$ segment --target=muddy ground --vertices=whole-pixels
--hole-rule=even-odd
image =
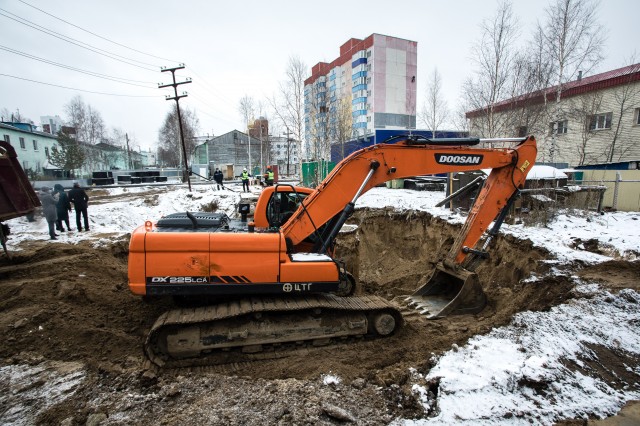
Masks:
[[[590,267],[571,265],[566,274],[547,277],[533,285],[520,281],[532,272],[544,275],[549,253],[511,237],[498,237],[489,261],[477,270],[490,304],[480,314],[451,317],[441,321],[428,321],[406,309],[406,325],[395,335],[385,339],[314,349],[284,359],[193,370],[159,371],[148,369],[142,351],[143,338],[159,314],[172,306],[170,299],[147,303],[129,293],[127,286],[127,260],[128,240],[125,236],[106,248],[95,248],[88,241],[74,246],[60,242],[34,241],[23,243],[10,260],[0,255],[0,370],[0,424],[170,424],[193,425],[211,424],[248,425],[279,424],[387,424],[396,418],[421,418],[427,415],[411,391],[408,379],[411,366],[426,374],[432,365],[432,356],[464,343],[471,337],[509,323],[513,315],[524,310],[546,310],[573,297],[571,272],[615,289],[638,284],[639,262],[614,261]],[[402,303],[403,297],[419,286],[451,243],[457,227],[424,213],[399,214],[388,210],[360,211],[351,219],[358,229],[340,235],[336,252],[358,279],[358,294],[375,294]],[[635,382],[635,374],[619,367],[624,362],[637,365],[637,361],[606,350],[598,373],[610,382]],[[581,421],[567,420],[566,424],[585,424]]]

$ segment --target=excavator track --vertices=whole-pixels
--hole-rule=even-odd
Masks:
[[[315,294],[297,297],[247,298],[203,307],[177,309],[166,312],[158,318],[147,337],[144,348],[148,359],[154,364],[163,368],[178,368],[209,365],[237,364],[251,361],[273,359],[293,355],[314,346],[323,346],[360,338],[372,338],[392,335],[403,323],[402,315],[394,304],[378,296],[363,296],[341,297],[329,294]]]

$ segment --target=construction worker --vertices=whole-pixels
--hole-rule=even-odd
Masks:
[[[241,176],[242,183],[244,192],[249,192],[249,174],[246,168],[244,168],[242,173]]]
[[[213,177],[215,181],[217,184],[217,189],[220,190],[220,188],[225,189],[224,187],[223,180],[223,173],[218,169],[220,168],[216,168],[216,170],[213,175]]]
[[[266,180],[266,185],[268,186],[272,186],[274,182],[274,173],[271,168],[272,167],[268,167],[267,170],[266,174],[265,172]]]

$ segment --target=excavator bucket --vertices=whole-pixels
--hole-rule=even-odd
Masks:
[[[486,306],[486,297],[481,287],[476,273],[460,268],[450,268],[439,262],[427,283],[408,298],[409,305],[430,319],[442,318],[449,315],[472,314],[480,312]]]

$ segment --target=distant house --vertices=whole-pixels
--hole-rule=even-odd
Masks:
[[[262,140],[258,137],[254,137],[253,129],[250,136],[241,131],[234,130],[225,134],[207,139],[195,148],[189,163],[197,168],[204,169],[211,173],[211,169],[218,167],[222,170],[226,178],[239,175],[245,167],[252,170],[251,174],[260,175],[268,165],[278,164],[281,173],[286,173],[287,158],[289,159],[290,173],[295,173],[298,159],[295,141],[284,137],[264,135]]]
[[[623,161],[630,158],[640,158],[640,63],[587,77],[579,75],[578,79],[564,84],[561,91],[560,101],[556,102],[557,86],[550,87],[503,101],[483,108],[467,112],[466,116],[470,123],[470,135],[486,137],[491,126],[495,137],[511,137],[532,134],[538,139],[538,155],[537,162],[562,167],[596,163]]]
[[[214,169],[218,167],[222,170],[226,178],[231,178],[239,175],[244,167],[255,166],[260,164],[260,153],[261,145],[259,140],[249,136],[245,133],[237,130],[234,130],[222,135],[208,139],[195,148],[191,160],[191,164],[195,166],[199,166],[212,173],[210,169]]]
[[[33,176],[40,175],[44,176],[67,177],[70,172],[61,170],[49,162],[49,155],[53,147],[58,145],[57,136],[46,132],[38,131],[35,125],[28,123],[0,122],[0,137],[14,147],[18,156],[18,160],[27,174]],[[156,154],[151,152],[131,151],[105,143],[100,143],[96,145],[91,145],[79,142],[83,148],[87,158],[84,166],[79,171],[80,175],[75,177],[91,176],[92,172],[100,170],[127,169],[137,169],[156,164]]]
[[[0,122],[0,135],[4,141],[10,143],[14,148],[18,156],[18,160],[27,174],[35,175],[36,174],[46,175],[45,170],[56,168],[48,163],[48,157],[52,147],[57,145],[57,140],[55,136],[48,133],[36,130],[36,126],[29,123],[9,122]]]

